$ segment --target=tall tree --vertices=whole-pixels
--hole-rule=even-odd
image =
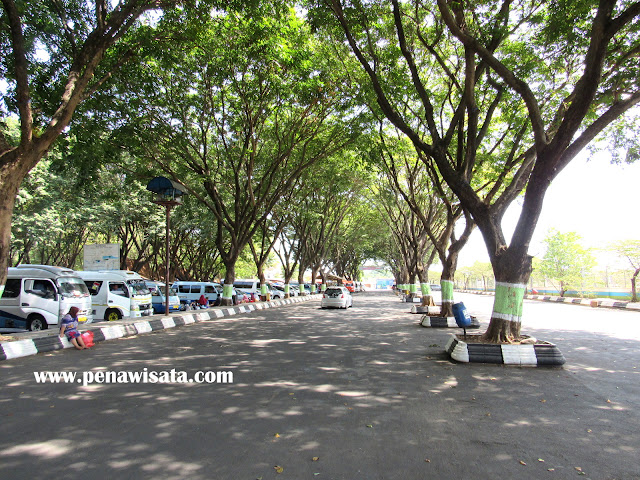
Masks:
[[[577,233],[573,232],[563,233],[555,230],[551,230],[545,239],[546,251],[539,266],[541,273],[551,280],[557,282],[559,293],[562,298],[570,287],[578,287],[584,277],[586,272],[592,268],[595,264],[595,260],[589,251],[583,248],[579,243],[580,237]]]
[[[1,79],[6,81],[9,88],[8,94],[2,96],[7,111],[18,116],[20,123],[20,136],[17,142],[11,142],[0,127],[0,235],[0,290],[4,290],[11,234],[11,221],[17,193],[24,178],[45,155],[69,124],[78,105],[102,86],[116,68],[132,56],[126,45],[116,45],[144,12],[176,5],[178,0],[123,0],[116,3],[103,0],[55,2],[2,0],[2,8],[0,36]]]
[[[488,341],[511,342],[520,338],[524,291],[531,272],[532,257],[527,252],[549,184],[581,150],[609,128],[636,127],[631,110],[640,100],[639,67],[640,32],[640,3],[632,1],[514,2],[509,0],[484,2],[408,1],[374,2],[326,0],[319,2],[330,11],[366,75],[386,118],[410,138],[417,150],[434,162],[443,178],[472,217],[483,236],[496,280],[496,294],[490,324],[484,336]],[[506,208],[524,190],[523,208],[513,236],[508,243],[501,227]],[[475,180],[474,173],[480,163],[491,163],[494,173],[491,185]],[[318,11],[318,24],[328,22],[324,10]],[[629,149],[632,158],[638,149]]]
[[[331,243],[356,197],[354,185],[354,179],[357,185],[357,178],[352,169],[353,165],[346,162],[341,162],[342,156],[322,162],[316,169],[307,171],[304,176],[303,187],[300,193],[304,193],[303,198],[299,203],[301,214],[295,216],[293,225],[297,236],[298,281],[299,285],[303,285],[305,272],[310,268],[312,285],[314,284],[317,273],[327,264]]]
[[[331,66],[331,61],[293,10],[281,10],[270,2],[251,14],[230,13],[215,11],[203,17],[186,8],[175,17],[167,18],[163,34],[173,41],[150,53],[145,65],[130,75],[135,97],[122,93],[120,107],[128,112],[125,126],[115,131],[113,138],[135,152],[142,161],[185,185],[191,194],[212,212],[217,221],[216,244],[225,268],[225,304],[231,301],[230,287],[235,279],[235,264],[242,252],[279,203],[286,202],[303,172],[319,160],[341,149],[357,135],[358,116],[348,114],[348,104],[335,91],[336,69]]]
[[[434,167],[433,162],[422,160],[414,148],[407,148],[406,136],[385,135],[381,134],[381,149],[380,153],[386,173],[390,180],[391,187],[399,194],[422,224],[422,229],[426,234],[432,250],[431,257],[437,254],[443,267],[440,280],[442,295],[442,299],[440,315],[444,317],[453,316],[454,293],[453,288],[459,254],[468,240],[475,225],[467,214],[465,218],[465,226],[462,234],[458,237],[455,229],[456,225],[465,212]],[[427,272],[423,272],[420,282],[424,295],[431,296]]]
[[[626,260],[631,266],[633,270],[633,273],[631,277],[631,284],[632,302],[638,302],[637,286],[636,284],[638,275],[640,274],[640,240],[627,240],[614,243],[611,248],[618,256]]]

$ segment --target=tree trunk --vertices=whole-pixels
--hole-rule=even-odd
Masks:
[[[23,180],[31,169],[35,166],[44,153],[38,151],[34,148],[29,155],[19,155],[17,149],[4,152],[0,155],[0,196],[0,295],[3,293],[8,271],[7,270],[10,256],[11,234],[11,223],[17,194],[21,185]]]
[[[453,316],[453,310],[454,296],[453,294],[454,278],[457,266],[457,261],[459,253],[459,249],[450,248],[449,253],[443,263],[443,270],[441,276],[441,305],[440,316],[445,317],[449,317]]]
[[[285,299],[291,297],[290,290],[290,281],[292,276],[292,272],[290,272],[285,268],[284,288],[285,292]]]
[[[495,283],[496,281],[494,304],[489,326],[483,337],[486,341],[494,343],[511,343],[519,341],[521,328],[524,295],[528,281],[532,271],[532,257],[525,253],[518,255],[512,250],[505,250],[501,255],[497,255],[494,260]]]
[[[22,179],[12,178],[7,178],[3,176],[1,183],[0,194],[0,296],[3,292],[6,281],[11,239],[11,223],[17,192]]]
[[[233,305],[233,285],[235,281],[235,260],[227,265],[227,262],[223,260],[226,269],[224,282],[223,289],[223,294],[220,305],[224,306],[228,306]]]
[[[266,277],[264,273],[263,266],[261,263],[258,267],[258,277],[260,281],[260,300],[262,301],[266,301],[270,299],[267,294],[268,290],[266,282]]]
[[[631,302],[638,302],[638,299],[636,287],[636,281],[638,276],[640,272],[640,268],[638,268],[634,273],[634,274],[631,279],[631,285],[632,295]]]
[[[321,269],[320,273],[320,277],[322,282],[321,285],[321,292],[323,292],[326,290],[327,286],[327,275],[325,271]]]

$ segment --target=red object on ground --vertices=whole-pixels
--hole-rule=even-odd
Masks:
[[[93,332],[89,331],[82,333],[82,335],[81,335],[86,347],[92,347],[95,345],[93,340],[94,336]]]

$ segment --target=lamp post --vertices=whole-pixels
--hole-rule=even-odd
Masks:
[[[182,203],[182,196],[187,194],[184,186],[165,177],[155,177],[147,184],[147,189],[155,194],[155,196],[152,202],[165,207],[166,211],[166,236],[165,291],[165,314],[169,315],[169,294],[170,288],[169,284],[170,264],[170,214],[171,208]]]

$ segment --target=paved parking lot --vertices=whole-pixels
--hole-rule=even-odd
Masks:
[[[0,477],[5,478],[53,477],[60,478],[248,479],[291,478],[345,479],[502,478],[535,479],[546,478],[639,479],[637,455],[640,448],[638,401],[616,393],[616,381],[637,384],[638,341],[602,332],[560,329],[558,335],[544,323],[538,328],[530,317],[527,327],[550,337],[555,335],[568,361],[564,368],[528,368],[451,363],[442,350],[452,330],[423,328],[393,294],[356,294],[352,310],[320,310],[319,301],[252,313],[102,343],[88,351],[61,351],[5,361],[0,364],[0,399],[3,434],[0,438]],[[32,373],[45,370],[75,372],[122,371],[151,371],[233,371],[233,383],[36,384]],[[597,345],[625,349],[624,356],[608,356],[599,368]],[[624,357],[624,368],[611,368]],[[588,351],[581,350],[580,341],[584,336]]]

